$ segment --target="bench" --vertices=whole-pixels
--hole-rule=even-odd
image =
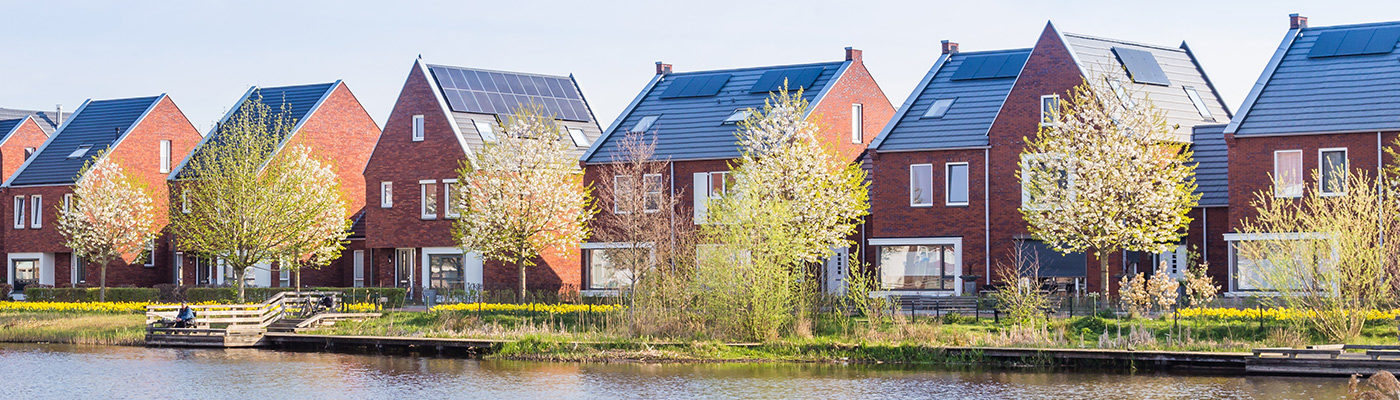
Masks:
[[[979,314],[978,298],[961,296],[892,296],[891,300],[899,309],[908,311],[912,314],[916,311],[931,311],[936,315],[945,315],[949,313],[974,314]]]
[[[1286,356],[1289,358],[1295,358],[1299,355],[1326,355],[1334,359],[1338,357],[1342,353],[1343,349],[1339,348],[1333,349],[1305,349],[1283,348],[1257,348],[1252,350],[1254,357],[1260,357],[1265,354],[1276,354]]]

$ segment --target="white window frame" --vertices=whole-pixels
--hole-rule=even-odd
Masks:
[[[622,180],[631,180],[632,176],[618,174],[620,175],[614,175],[613,180],[612,192],[613,192],[613,214],[623,215],[630,214],[631,210],[624,210],[620,207],[623,203],[618,199],[622,193],[619,189],[622,185]],[[639,190],[635,185],[629,185],[630,190]]]
[[[33,229],[42,229],[42,195],[36,195],[30,195],[30,227]]]
[[[577,147],[589,147],[591,144],[582,128],[564,127],[566,132]]]
[[[663,191],[664,182],[662,174],[644,174],[641,184],[637,188],[642,190],[643,210],[644,213],[654,213],[661,211],[661,204],[664,199]],[[658,183],[653,191],[648,191],[646,184],[647,180],[654,177]],[[647,201],[653,194],[657,197],[656,208],[650,208]]]
[[[412,118],[412,141],[417,142],[423,141],[425,138],[425,119],[424,115],[414,115]]]
[[[1059,115],[1061,111],[1060,100],[1060,96],[1057,94],[1052,94],[1050,95],[1044,95],[1040,96],[1039,108],[1040,118],[1040,126],[1053,126],[1057,124]],[[1052,118],[1047,123],[1046,105],[1046,101],[1053,99],[1055,112]]]
[[[185,214],[190,213],[190,208],[188,199],[186,191],[182,188],[180,192],[181,208],[181,212]]]
[[[971,195],[970,188],[970,167],[969,162],[949,162],[945,164],[945,206],[965,206],[969,205]],[[965,174],[964,181],[965,186],[962,191],[967,195],[967,200],[959,202],[955,202],[951,200],[952,186],[951,177],[951,171],[953,166],[963,166]]]
[[[1029,176],[1030,172],[1026,167],[1028,163],[1047,158],[1057,158],[1064,155],[1048,153],[1035,153],[1031,154],[1022,154],[1020,170],[1022,179],[1021,183],[1021,207],[1032,210],[1045,210],[1050,208],[1042,204],[1037,204],[1031,198],[1024,180]],[[1074,193],[1075,179],[1074,171],[1066,171],[1066,185],[1068,186],[1070,193]]]
[[[473,125],[476,129],[479,137],[486,143],[493,143],[497,141],[498,137],[494,129],[495,125],[494,123],[480,120],[472,119]]]
[[[739,109],[736,110],[722,122],[722,125],[733,125],[745,120],[751,115],[752,115],[752,111],[749,109]]]
[[[876,262],[874,266],[876,273],[880,274],[879,253],[878,247],[889,246],[951,246],[956,259],[947,264],[953,265],[955,270],[953,274],[954,281],[952,290],[940,289],[881,289],[869,292],[871,296],[885,297],[893,295],[930,295],[935,296],[962,295],[963,283],[962,276],[972,271],[965,270],[962,237],[917,237],[915,238],[872,238],[867,240],[867,244],[873,247],[872,251],[876,258]],[[877,279],[881,276],[877,275]]]
[[[156,256],[155,251],[155,240],[150,240],[147,244],[145,250],[150,255],[143,261],[143,265],[147,267],[155,267],[155,260]]]
[[[171,170],[171,140],[159,140],[159,169],[160,173],[169,173]]]
[[[722,198],[727,193],[730,176],[730,171],[717,171],[713,172],[709,172],[709,178],[707,187],[709,196],[712,199]],[[720,185],[717,191],[714,185],[714,180],[716,175],[720,175]]]
[[[1187,94],[1188,98],[1201,116],[1206,121],[1217,121],[1197,90],[1191,86],[1184,86],[1183,89]]]
[[[1105,76],[1105,79],[1117,98],[1118,98],[1124,109],[1131,109],[1135,107],[1136,103],[1119,80]]]
[[[1320,196],[1328,197],[1343,196],[1347,194],[1347,179],[1345,174],[1350,167],[1348,148],[1342,147],[1337,148],[1320,148],[1318,151],[1318,170],[1317,189]],[[1330,192],[1324,191],[1324,181],[1328,179],[1325,173],[1325,166],[1324,153],[1341,152],[1344,164],[1342,165],[1343,170],[1340,184],[1341,188],[1341,192]]]
[[[13,209],[13,225],[14,229],[25,229],[27,220],[26,221],[27,198],[23,195],[14,196],[12,211]]]
[[[931,163],[924,163],[922,164],[911,164],[909,167],[909,185],[908,189],[909,203],[910,207],[922,208],[933,207],[932,182],[932,174],[933,172]],[[929,179],[927,183],[929,192],[928,197],[929,201],[926,203],[917,203],[915,199],[916,178],[914,169],[918,167],[927,167]]]
[[[72,193],[67,193],[63,195],[63,213],[71,213],[71,207],[73,195]]]
[[[1272,182],[1274,196],[1277,198],[1301,198],[1306,185],[1302,175],[1306,168],[1302,165],[1303,153],[1302,149],[1292,149],[1290,150],[1276,150],[1273,154],[1273,171]],[[1299,164],[1296,173],[1298,181],[1298,187],[1296,193],[1281,191],[1281,177],[1285,175],[1280,173],[1279,156],[1282,153],[1294,153],[1298,155]]]
[[[78,158],[84,156],[94,146],[90,145],[81,145],[72,152],[66,157],[69,159]]]
[[[443,202],[439,208],[440,208],[445,219],[455,219],[461,215],[456,209],[451,206],[452,202],[452,188],[457,184],[458,180],[456,179],[443,179],[442,182]]]
[[[1240,258],[1237,247],[1239,242],[1266,240],[1313,240],[1328,239],[1327,234],[1316,232],[1297,232],[1293,233],[1227,233],[1223,235],[1227,251],[1227,285],[1222,295],[1226,297],[1262,296],[1271,296],[1280,293],[1277,289],[1264,288],[1260,289],[1244,289],[1239,287],[1239,266]],[[1337,258],[1336,252],[1333,251],[1331,259],[1322,262],[1335,263]]]
[[[851,130],[851,142],[854,144],[858,144],[863,143],[863,104],[859,103],[852,103],[851,108],[851,121],[852,125]]]
[[[380,208],[393,208],[393,185],[391,181],[381,181],[380,187],[381,191],[380,198]]]
[[[420,218],[424,220],[435,220],[438,218],[438,214],[436,210],[431,214],[429,214],[426,205],[429,198],[436,202],[436,193],[429,197],[427,191],[429,187],[433,187],[436,192],[437,180],[420,180]]]

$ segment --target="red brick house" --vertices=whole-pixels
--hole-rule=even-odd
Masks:
[[[18,288],[26,284],[41,284],[62,286],[96,284],[98,271],[77,258],[63,245],[64,241],[55,224],[58,213],[84,165],[101,155],[119,163],[128,175],[138,179],[145,184],[158,209],[165,209],[167,202],[166,176],[172,165],[189,152],[200,139],[199,133],[167,95],[149,97],[86,101],[58,129],[4,184],[5,197],[12,200],[3,209],[5,221],[4,238],[7,263],[7,281]],[[147,286],[170,281],[171,270],[158,260],[169,259],[167,238],[160,238],[151,246],[154,253],[140,265],[113,265],[108,271],[108,284]],[[165,218],[158,212],[157,226],[164,226]]]
[[[9,179],[25,160],[43,144],[62,121],[65,116],[60,112],[52,112],[6,109],[0,109],[0,179]]]
[[[725,177],[740,151],[734,133],[749,108],[762,109],[766,99],[786,81],[790,89],[804,88],[803,96],[809,103],[808,117],[822,124],[822,139],[850,161],[855,161],[894,113],[894,108],[864,65],[861,50],[846,48],[844,60],[830,62],[674,73],[670,64],[656,63],[656,74],[583,158],[586,183],[598,187],[613,184],[613,177],[603,175],[604,167],[614,162],[620,140],[629,132],[640,132],[655,140],[655,158],[669,162],[658,188],[683,201],[675,212],[692,216],[693,223],[704,223],[707,199],[724,191]],[[621,283],[609,277],[618,276],[601,249],[619,244],[589,241],[582,244],[581,270],[585,290],[607,290]],[[826,275],[832,282],[844,275],[845,255],[828,262]],[[613,213],[611,199],[599,198],[599,213]]]
[[[572,145],[574,153],[581,154],[599,137],[600,129],[574,77],[489,70],[430,64],[418,59],[411,68],[372,155],[363,172],[370,189],[365,193],[366,210],[364,217],[366,244],[371,259],[369,275],[373,285],[405,287],[416,295],[425,287],[441,291],[467,289],[506,290],[515,289],[518,273],[514,266],[484,260],[478,254],[464,252],[452,237],[451,230],[456,214],[449,203],[459,167],[474,163],[474,154],[486,144],[496,140],[500,123],[518,107],[533,104],[554,115],[560,127],[560,140]],[[579,285],[577,250],[567,249],[561,258],[551,249],[526,272],[529,290],[552,291]]]
[[[1047,110],[1059,108],[1059,98],[1087,79],[1106,79],[1111,86],[1131,85],[1165,111],[1180,140],[1191,141],[1193,126],[1225,121],[1231,115],[1187,46],[1158,46],[1061,32],[1048,23],[1032,48],[961,53],[956,43],[942,42],[942,54],[870,147],[868,161],[873,179],[871,187],[872,212],[865,252],[868,262],[878,269],[884,292],[911,295],[950,295],[962,293],[964,276],[977,276],[977,282],[985,284],[998,264],[1039,259],[1041,276],[1055,280],[1065,287],[1098,290],[1101,264],[1081,254],[1061,255],[1030,236],[1019,210],[1025,200],[1016,173],[1026,138],[1035,136]],[[1115,280],[1122,274],[1123,265],[1156,264],[1153,259],[1171,259],[1176,253],[1153,257],[1116,254],[1107,260]]]
[[[1269,289],[1240,276],[1251,275],[1259,263],[1238,257],[1234,248],[1238,243],[1258,239],[1258,235],[1238,233],[1245,222],[1254,216],[1252,203],[1256,195],[1296,198],[1310,192],[1323,196],[1343,196],[1347,194],[1346,182],[1335,173],[1348,170],[1375,178],[1390,160],[1383,148],[1395,145],[1400,129],[1400,64],[1396,63],[1400,38],[1400,21],[1310,28],[1306,17],[1292,14],[1288,31],[1235,117],[1223,131],[1228,148],[1229,170],[1230,233],[1224,236],[1230,242],[1228,294],[1247,295]],[[1325,179],[1314,179],[1315,172]]]
[[[285,109],[293,126],[279,149],[294,145],[306,145],[314,156],[330,162],[340,184],[341,195],[348,204],[346,218],[359,219],[364,208],[366,187],[362,172],[382,132],[345,83],[336,82],[274,87],[251,87],[220,122],[227,120],[242,109],[256,103],[264,104],[274,111]],[[340,259],[320,268],[301,270],[301,285],[308,286],[358,287],[367,285],[366,256],[363,230],[353,233]],[[233,284],[233,271],[215,260],[182,251],[177,247],[172,247],[174,283],[186,285]],[[251,286],[280,287],[294,285],[291,274],[272,264],[256,266],[244,277]],[[180,181],[193,178],[182,173],[188,158],[170,174],[170,185],[177,185]],[[211,131],[199,145],[214,139],[216,132]],[[191,156],[200,151],[197,146]]]

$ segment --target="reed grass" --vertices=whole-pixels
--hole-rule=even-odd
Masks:
[[[140,345],[144,343],[144,316],[139,314],[88,313],[63,312],[2,312],[0,316],[0,342],[22,342],[94,345]]]

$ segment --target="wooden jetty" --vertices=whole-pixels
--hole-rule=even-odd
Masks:
[[[379,313],[344,313],[318,309],[317,305],[323,298],[330,297],[338,300],[339,292],[282,292],[261,303],[255,304],[211,305],[193,305],[189,306],[197,315],[192,327],[175,328],[172,323],[181,308],[177,305],[157,305],[147,306],[146,319],[147,332],[145,338],[146,346],[209,347],[252,347],[264,345],[265,334],[272,332],[297,332],[346,320],[356,320],[379,316]]]

